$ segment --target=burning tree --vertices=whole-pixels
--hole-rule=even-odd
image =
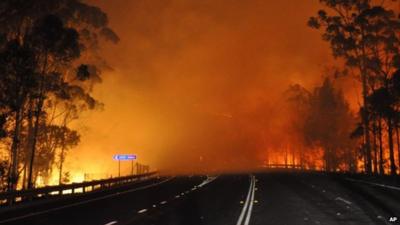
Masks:
[[[394,74],[399,68],[400,36],[400,21],[392,9],[384,6],[385,1],[376,2],[371,0],[321,0],[320,2],[329,10],[319,10],[317,17],[311,17],[309,21],[310,26],[317,29],[323,29],[323,40],[329,42],[334,56],[344,59],[347,68],[358,75],[357,77],[361,81],[363,102],[361,109],[361,115],[363,134],[364,148],[363,152],[365,160],[365,169],[368,174],[372,173],[371,131],[375,143],[376,134],[382,131],[383,125],[376,126],[378,123],[382,124],[383,118],[387,129],[390,160],[390,170],[392,175],[396,174],[396,168],[394,157],[393,131],[397,126],[394,112],[388,113],[388,107],[394,109],[395,102],[389,103],[385,106],[371,105],[370,101],[382,94],[386,93],[390,94],[390,81]],[[390,102],[391,95],[386,95],[384,98]],[[384,108],[387,113],[377,112]],[[377,130],[378,128],[379,132],[372,132]],[[376,148],[376,144],[372,147]]]
[[[108,26],[107,16],[101,9],[86,4],[78,0],[46,1],[41,0],[29,1],[21,1],[8,0],[0,2],[0,62],[0,112],[3,119],[1,124],[5,134],[4,143],[10,143],[11,169],[9,173],[9,189],[16,189],[21,172],[28,176],[22,183],[24,187],[32,188],[34,184],[34,175],[40,170],[47,170],[50,165],[44,167],[42,162],[53,163],[55,155],[59,154],[59,169],[61,174],[66,150],[76,145],[79,141],[79,135],[67,126],[71,121],[77,119],[81,111],[102,106],[90,94],[93,85],[100,80],[100,70],[106,66],[96,53],[100,36],[117,43],[118,38]]]

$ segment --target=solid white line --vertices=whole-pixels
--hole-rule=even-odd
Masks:
[[[143,213],[147,211],[147,209],[143,209],[138,211],[139,214]]]
[[[63,206],[37,212],[32,213],[21,216],[15,217],[0,221],[0,224],[27,218],[34,216],[45,214],[51,212],[60,210],[68,208],[85,204],[93,202],[100,200],[102,200],[120,195],[150,188],[164,183],[169,181],[173,179],[173,177],[167,179],[160,182],[129,190],[113,194],[106,195],[101,197],[91,199],[78,202]]]
[[[106,224],[104,225],[112,225],[117,223],[117,221],[112,221]]]
[[[398,187],[387,185],[377,183],[369,182],[361,180],[354,179],[350,178],[345,178],[345,179],[350,181],[362,183],[367,184],[374,186],[382,187],[384,188],[400,191],[400,187]]]
[[[237,225],[241,225],[242,221],[244,217],[244,215],[247,209],[247,205],[248,206],[251,193],[253,184],[253,180],[251,176],[250,183],[250,184],[248,192],[245,203],[243,207],[240,215],[236,224]]]
[[[249,208],[247,212],[247,213],[244,225],[249,225],[250,219],[252,212],[254,200],[255,184],[256,180],[255,182],[255,176],[251,176],[253,177],[253,184],[252,193],[251,195]]]

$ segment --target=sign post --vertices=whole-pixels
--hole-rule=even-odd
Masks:
[[[134,161],[137,157],[136,155],[132,154],[116,154],[118,155],[114,155],[113,158],[114,160],[118,160],[118,175],[120,178],[120,169],[121,171],[120,165],[121,161],[131,161],[132,168],[131,170],[133,174],[133,159]]]
[[[133,175],[133,160],[131,160],[131,175]]]

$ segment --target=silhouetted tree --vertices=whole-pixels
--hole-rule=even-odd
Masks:
[[[374,5],[372,0],[353,0],[349,1],[335,0],[321,0],[320,2],[330,9],[331,15],[324,10],[320,10],[317,17],[311,17],[309,21],[309,26],[317,29],[324,28],[323,39],[330,43],[334,56],[343,58],[346,62],[347,66],[358,71],[360,75],[362,86],[363,105],[367,106],[367,98],[370,93],[369,84],[370,77],[378,75],[381,76],[386,74],[390,71],[385,70],[386,62],[390,64],[394,58],[394,53],[398,46],[398,38],[396,35],[400,30],[399,22],[396,17],[393,11],[385,8],[381,5]],[[371,159],[370,130],[369,111],[364,106],[361,117],[363,122],[367,173],[371,173],[372,170]],[[392,122],[389,118],[388,128],[388,132],[392,132]]]
[[[310,98],[310,110],[305,120],[305,138],[311,146],[318,146],[323,148],[324,152],[324,157],[325,167],[327,171],[334,171],[339,169],[340,164],[346,164],[349,170],[351,168],[350,161],[354,161],[354,158],[352,154],[347,154],[354,147],[349,137],[354,122],[354,118],[350,110],[348,105],[341,92],[336,90],[330,80],[326,78],[323,83],[322,86],[315,89]]]
[[[46,1],[42,0],[23,1],[19,0],[5,0],[0,2],[0,51],[2,63],[0,70],[2,76],[0,80],[0,115],[4,116],[4,123],[0,124],[7,133],[7,137],[12,136],[11,146],[12,152],[12,170],[10,174],[11,188],[15,189],[17,181],[19,164],[23,164],[24,175],[28,171],[28,188],[33,186],[32,177],[35,164],[34,162],[37,146],[42,146],[42,132],[49,132],[42,127],[54,126],[56,122],[68,134],[67,122],[77,118],[81,110],[92,109],[100,104],[89,94],[94,84],[100,81],[100,69],[106,67],[105,63],[97,53],[100,36],[115,43],[120,39],[108,26],[107,15],[100,9],[77,0]],[[31,55],[32,60],[20,60],[22,50]],[[14,85],[21,80],[32,86],[29,90],[23,85]],[[57,110],[58,120],[49,114],[49,110]],[[68,148],[68,141],[59,147],[62,152]],[[10,52],[20,57],[13,62]],[[50,102],[63,102],[56,106]],[[12,101],[17,102],[17,106],[11,105]],[[60,157],[64,160],[65,156],[63,152]],[[12,71],[13,65],[18,71]],[[20,94],[20,98],[15,98],[16,94]],[[7,79],[13,79],[14,83],[8,81]],[[27,75],[33,79],[25,79]],[[24,154],[18,150],[25,150]],[[22,160],[17,160],[19,155]]]
[[[58,158],[57,150],[62,148],[66,151],[78,145],[80,138],[78,132],[63,126],[41,124],[40,132],[38,137],[37,154],[37,160],[35,172],[36,176],[33,177],[37,178],[37,174],[41,174],[45,181],[50,177],[53,170],[53,166]],[[63,155],[59,160],[60,168],[64,160]],[[59,169],[62,171],[62,168]]]
[[[305,149],[313,149],[322,148],[323,152],[323,159],[326,171],[334,171],[340,168],[344,170],[355,171],[356,167],[356,158],[353,152],[355,142],[350,139],[352,128],[355,119],[350,110],[348,105],[341,92],[335,89],[330,79],[326,78],[320,87],[315,88],[313,92],[308,91],[299,85],[293,85],[286,91],[285,95],[288,96],[288,100],[295,115],[291,123],[303,142],[307,148],[303,149],[302,154],[306,154]],[[315,161],[316,153],[310,150],[310,155],[314,156],[312,160]],[[314,162],[303,162],[310,165]]]
[[[305,141],[304,131],[306,122],[304,118],[306,118],[308,114],[310,106],[310,101],[311,93],[306,89],[299,84],[295,84],[290,86],[285,92],[285,95],[289,104],[289,109],[292,113],[289,120],[290,131],[294,137],[298,142],[297,148],[300,148],[299,153],[299,159],[301,167],[305,167],[305,159],[306,149],[304,145]]]
[[[18,40],[12,40],[7,43],[0,55],[0,90],[2,111],[4,112],[2,121],[3,126],[7,119],[4,116],[13,117],[13,123],[12,130],[10,130],[10,135],[12,138],[11,152],[12,164],[11,170],[9,176],[10,189],[15,189],[17,184],[18,156],[18,149],[20,142],[20,134],[24,112],[25,105],[31,92],[37,87],[37,82],[35,74],[35,70],[37,63],[33,50],[30,48],[21,44]]]

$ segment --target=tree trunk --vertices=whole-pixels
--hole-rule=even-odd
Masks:
[[[304,170],[304,154],[303,149],[304,149],[302,145],[299,145],[299,163],[302,170]]]
[[[64,143],[61,150],[60,159],[59,174],[59,185],[61,185],[63,183],[62,178],[63,165],[64,159],[64,152],[65,148],[64,147]]]
[[[361,51],[362,51],[361,66],[360,73],[361,71],[362,89],[363,102],[362,119],[364,129],[365,143],[365,144],[366,164],[366,172],[367,174],[371,174],[372,169],[371,160],[371,152],[370,135],[369,122],[370,124],[369,117],[369,113],[367,108],[368,100],[368,75],[367,68],[366,63],[367,65],[366,58],[368,57],[366,51],[366,45],[364,41],[363,41]],[[362,40],[364,40],[365,40],[366,36],[363,25],[362,27],[361,25],[361,30]]]
[[[23,184],[25,190],[26,189],[28,185],[27,184],[27,176],[29,172],[29,168],[31,155],[30,156],[31,151],[33,131],[33,99],[31,98],[30,97],[29,101],[27,117],[27,139],[25,147],[25,151],[27,154],[27,156],[25,160],[25,165],[24,180]]]
[[[380,117],[378,120],[378,129],[379,147],[379,173],[382,175],[384,175],[385,172],[384,169],[383,149],[383,145],[382,130],[382,121]]]
[[[285,160],[284,158],[285,164],[285,168],[287,168],[288,164],[288,146],[286,146],[285,151]]]
[[[377,137],[376,132],[377,134],[377,128],[376,121],[374,121],[373,126],[373,146],[374,158],[373,162],[374,170],[374,174],[377,174],[378,172],[378,162],[377,145]]]
[[[400,143],[399,128],[397,124],[396,126],[396,136],[397,142],[398,158],[398,163],[399,175],[400,173]]]
[[[330,172],[331,168],[330,155],[330,151],[331,150],[327,149],[325,151],[325,168],[326,172]]]
[[[292,167],[294,170],[295,166],[295,151],[293,147],[292,152]]]
[[[12,161],[11,171],[9,179],[9,190],[16,190],[18,179],[18,152],[19,140],[21,124],[21,111],[22,110],[18,109],[15,114],[15,122],[13,138],[11,149]]]
[[[33,168],[35,155],[36,149],[37,136],[39,131],[40,119],[42,112],[43,100],[42,96],[39,100],[34,117],[35,117],[35,123],[33,129],[32,140],[31,151],[29,168],[28,181],[28,189],[30,189],[34,186],[32,181],[33,181],[32,177],[33,173]]]
[[[349,153],[349,171],[352,173],[356,173],[357,171],[357,164],[355,158],[358,158],[355,155],[354,150],[351,148],[350,147],[348,151]]]
[[[391,117],[390,116],[387,120],[388,130],[388,139],[389,147],[390,165],[390,169],[391,175],[396,175],[397,170],[396,168],[394,156],[394,151],[393,134],[393,125]]]

